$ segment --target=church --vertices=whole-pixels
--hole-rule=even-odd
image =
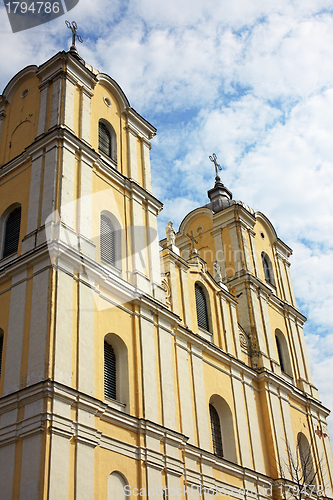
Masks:
[[[157,217],[163,205],[152,193],[150,147],[157,129],[132,108],[121,87],[109,76],[99,72],[82,59],[73,45],[68,52],[61,51],[40,66],[30,65],[11,78],[0,99],[0,500],[86,500],[163,499],[204,500],[216,498],[260,500],[290,498],[302,486],[299,498],[332,497],[333,462],[326,421],[329,410],[322,405],[312,377],[302,328],[306,319],[297,308],[289,269],[292,250],[280,239],[268,217],[237,200],[219,178],[216,155],[211,156],[217,172],[205,204],[186,215],[177,232],[169,221],[164,239],[157,241]]]

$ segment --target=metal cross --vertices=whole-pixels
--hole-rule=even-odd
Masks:
[[[190,234],[187,233],[187,237],[191,240],[192,249],[191,247],[191,254],[193,253],[197,253],[195,251],[194,245],[194,242],[197,243],[199,242],[194,238],[192,229]]]
[[[217,162],[217,157],[215,153],[213,153],[212,156],[209,156],[210,161],[212,161],[213,162],[215,167],[216,175],[217,179],[219,177],[218,172],[220,170],[222,170],[222,168]]]
[[[67,27],[72,30],[72,46],[75,47],[75,39],[76,37],[81,44],[83,41],[80,35],[77,34],[77,24],[74,20],[71,24],[70,22],[66,20],[65,22]]]

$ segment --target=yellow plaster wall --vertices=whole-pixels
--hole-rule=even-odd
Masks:
[[[95,485],[94,489],[95,493],[95,497],[99,500],[107,500],[107,488],[109,475],[115,471],[120,472],[127,480],[132,489],[136,487],[139,488],[146,487],[145,480],[145,472],[142,468],[141,462],[97,446],[95,449]]]
[[[207,268],[209,272],[213,277],[214,274],[213,265],[216,258],[216,253],[214,237],[210,234],[214,229],[212,221],[208,216],[200,215],[191,222],[186,232],[190,234],[192,230],[194,237],[198,242],[195,246],[200,256],[207,264]]]
[[[26,188],[30,186],[31,166],[29,162],[26,162],[12,172],[9,173],[1,179],[0,188],[1,192],[0,203],[0,217],[8,207],[15,203],[19,203],[21,206],[21,216],[20,237],[18,249],[18,254],[20,256],[22,239],[26,234],[29,200],[29,189]]]
[[[6,163],[23,152],[25,148],[33,142],[37,134],[38,119],[40,92],[38,87],[39,83],[38,77],[30,76],[22,79],[13,96],[10,103],[6,106],[5,111],[6,116],[3,122],[0,147],[1,154],[0,159],[0,164]],[[22,99],[21,94],[28,87],[30,92]]]

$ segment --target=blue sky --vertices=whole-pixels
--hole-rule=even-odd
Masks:
[[[279,235],[294,251],[291,270],[299,306],[308,319],[305,330],[314,378],[324,404],[333,408],[332,382],[333,344],[332,238],[333,114],[333,11],[329,0],[170,0],[164,3],[159,0],[97,1],[80,0],[79,5],[67,15],[43,26],[12,35],[4,8],[0,7],[0,26],[1,66],[0,85],[2,89],[14,74],[27,64],[41,64],[56,52],[70,47],[70,33],[64,23],[65,18],[77,21],[84,43],[78,47],[82,57],[99,70],[111,75],[124,90],[132,106],[159,130],[152,142],[152,168],[154,192],[165,205],[160,217],[161,229],[171,219],[177,227],[186,213],[208,201],[206,191],[213,186],[214,168],[207,157],[215,151],[223,167],[222,180],[232,191],[234,196],[269,217]]]

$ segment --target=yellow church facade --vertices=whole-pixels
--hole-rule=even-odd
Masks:
[[[297,308],[289,270],[290,248],[279,239],[269,219],[234,198],[218,177],[208,195],[210,202],[186,215],[177,233],[169,222],[166,239],[157,242],[157,217],[163,204],[152,195],[149,147],[157,130],[132,108],[115,80],[93,69],[73,50],[59,53],[40,66],[28,66],[10,80],[0,99],[0,498],[4,500],[118,500],[140,498],[204,500],[211,498],[262,499],[284,497],[281,485],[296,485],[290,467],[294,459],[304,468],[304,456],[308,457],[314,472],[312,496],[332,497],[333,462],[326,421],[329,411],[322,405],[313,382],[302,328],[306,319]]]

